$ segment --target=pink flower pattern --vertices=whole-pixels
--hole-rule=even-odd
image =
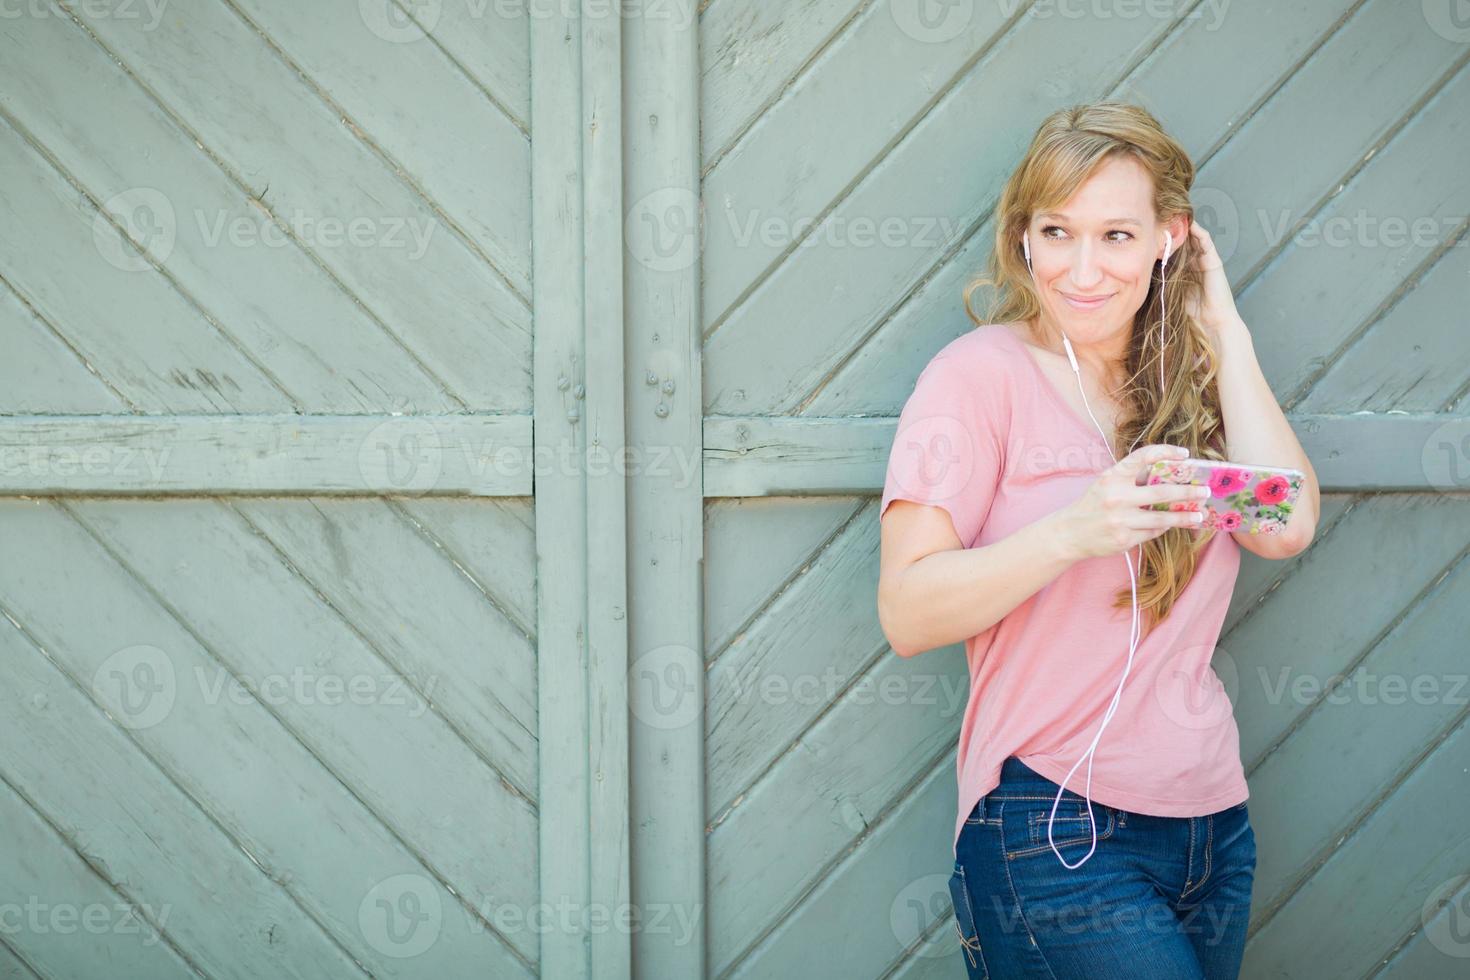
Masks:
[[[1244,530],[1252,534],[1279,534],[1283,532],[1299,492],[1301,476],[1293,470],[1288,473],[1232,466],[1204,466],[1199,460],[1161,460],[1153,463],[1147,480],[1148,484],[1171,483],[1191,483],[1208,485],[1212,496],[1202,501],[1165,502],[1152,505],[1155,510],[1204,510],[1202,528],[1232,532]]]

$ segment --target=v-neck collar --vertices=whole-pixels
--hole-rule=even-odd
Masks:
[[[1003,332],[1017,345],[1028,362],[1039,384],[1045,391],[1048,398],[1065,414],[1072,419],[1094,439],[1104,444],[1111,452],[1113,448],[1099,431],[1099,425],[1094,423],[1091,418],[1085,418],[1062,396],[1046,373],[1033,353],[1030,345],[1005,325],[997,324],[997,328]]]

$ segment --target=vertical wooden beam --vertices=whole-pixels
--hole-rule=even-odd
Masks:
[[[632,934],[636,976],[694,978],[706,975],[704,752],[705,697],[702,646],[702,401],[700,359],[699,266],[698,14],[694,0],[650,0],[625,5],[625,205],[628,431],[633,452],[629,477],[629,586],[635,601],[630,612],[630,744],[632,768],[632,879],[634,907],[644,925]]]
[[[616,16],[596,16],[596,0],[579,15],[564,5],[538,5],[528,19],[531,31],[534,447],[538,598],[539,842],[541,907],[533,921],[541,928],[540,974],[561,978],[625,978],[631,971],[631,932],[620,923],[629,899],[626,526],[624,472],[610,464],[624,444],[622,293],[622,203],[620,22]]]
[[[590,885],[591,965],[595,980],[626,980],[632,975],[630,921],[621,914],[630,906],[630,860],[628,704],[627,485],[621,462],[626,442],[623,305],[622,27],[617,5],[583,0],[582,47],[582,116],[584,216],[586,396],[587,473],[588,666],[589,786]]]

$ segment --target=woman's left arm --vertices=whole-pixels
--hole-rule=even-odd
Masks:
[[[1258,363],[1249,329],[1237,312],[1221,262],[1207,232],[1196,222],[1192,228],[1205,277],[1205,301],[1199,319],[1214,332],[1219,356],[1217,382],[1229,460],[1299,469],[1304,475],[1301,492],[1283,534],[1272,535],[1232,532],[1240,546],[1266,559],[1286,559],[1303,551],[1313,540],[1320,510],[1320,492],[1315,472],[1280,407]]]

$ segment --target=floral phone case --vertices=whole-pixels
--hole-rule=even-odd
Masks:
[[[1266,534],[1281,534],[1290,518],[1305,474],[1295,469],[1191,458],[1180,460],[1159,460],[1152,464],[1147,476],[1147,485],[1166,483],[1203,485],[1211,488],[1212,496],[1200,500],[1156,503],[1150,506],[1155,510],[1204,510],[1205,516],[1199,528]]]

